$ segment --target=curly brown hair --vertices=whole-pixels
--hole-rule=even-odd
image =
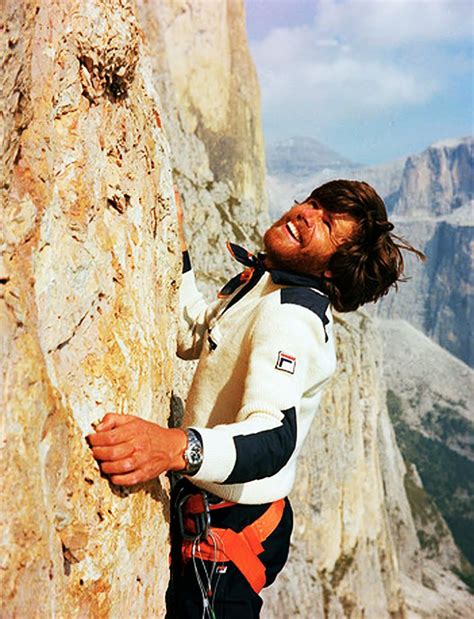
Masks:
[[[328,270],[332,275],[324,279],[326,291],[333,306],[339,312],[351,311],[368,302],[374,302],[386,294],[392,286],[397,287],[397,282],[407,280],[403,277],[404,263],[401,249],[412,252],[422,260],[426,259],[423,253],[416,249],[403,239],[392,233],[394,226],[388,219],[385,205],[382,199],[370,185],[364,182],[344,180],[333,180],[315,189],[305,201],[317,203],[330,212],[346,213],[355,219],[358,225],[354,236],[339,247],[328,263]]]

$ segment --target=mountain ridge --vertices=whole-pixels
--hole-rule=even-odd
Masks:
[[[268,143],[265,150],[268,173],[291,177],[296,176],[304,178],[319,170],[329,167],[357,167],[361,165],[352,161],[326,145],[311,137],[295,136],[289,138]]]

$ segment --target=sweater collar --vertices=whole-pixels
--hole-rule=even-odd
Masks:
[[[243,248],[233,243],[228,242],[227,247],[233,258],[245,266],[250,267],[259,271],[268,271],[274,283],[278,285],[298,286],[314,288],[326,295],[324,281],[322,277],[276,269],[267,269],[264,264],[265,253],[259,253],[255,255]]]
[[[272,269],[268,269],[273,282],[276,284],[307,287],[315,288],[324,293],[324,283],[322,278],[317,276],[313,276],[282,270]]]

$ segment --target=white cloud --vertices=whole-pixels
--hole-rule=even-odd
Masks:
[[[271,72],[261,77],[264,109],[269,113],[284,108],[296,114],[310,114],[320,122],[336,121],[341,118],[366,115],[389,108],[394,108],[409,104],[418,104],[428,100],[436,90],[437,84],[432,80],[420,80],[393,66],[372,61],[364,61],[348,58],[339,58],[332,62],[324,63],[314,62],[301,62],[292,66],[287,65],[286,70]]]
[[[438,47],[440,43],[466,39],[470,30],[471,3],[442,0],[414,1],[388,0],[374,1],[350,0],[343,2],[335,0],[320,0],[313,27],[275,28],[262,40],[251,45],[259,73],[262,89],[264,115],[275,115],[278,111],[287,116],[291,113],[308,116],[308,122],[333,123],[345,119],[359,118],[400,108],[425,103],[442,89],[444,80],[449,72],[449,57]]]
[[[473,3],[469,0],[350,0],[343,2],[336,0],[321,0],[317,5],[315,32],[364,45],[373,45],[383,47],[393,47],[413,43],[469,40],[472,36],[473,18]]]

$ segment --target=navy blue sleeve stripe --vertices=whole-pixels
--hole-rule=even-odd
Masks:
[[[284,417],[280,426],[269,430],[247,435],[239,435],[233,438],[236,449],[236,460],[233,470],[223,484],[243,483],[273,476],[286,465],[295,449],[297,436],[296,417],[296,411],[294,407],[282,411]]]
[[[283,288],[281,291],[281,303],[299,305],[308,309],[317,315],[322,321],[325,334],[325,340],[327,343],[328,339],[326,330],[326,326],[329,322],[326,313],[329,303],[329,299],[325,296],[323,296],[312,290],[305,288]]]
[[[187,250],[183,252],[182,257],[182,272],[183,274],[191,270],[191,263],[189,253]]]

